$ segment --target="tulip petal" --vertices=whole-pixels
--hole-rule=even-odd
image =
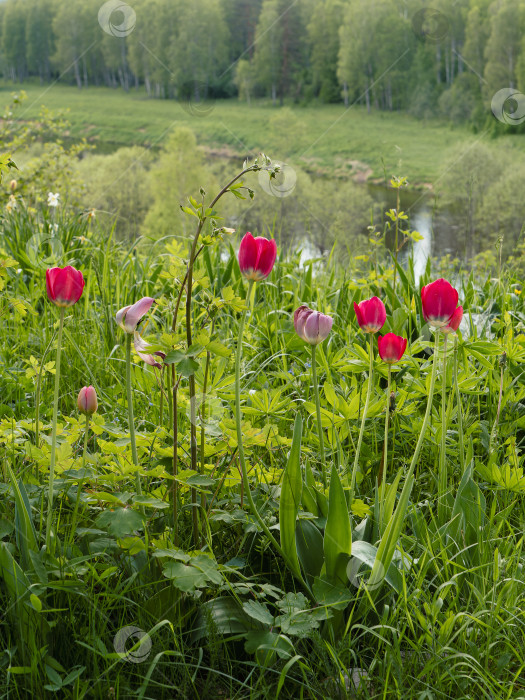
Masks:
[[[134,347],[136,352],[142,360],[151,366],[161,369],[162,365],[154,359],[154,355],[161,357],[163,360],[165,357],[165,353],[158,351],[151,353],[146,352],[152,346],[142,339],[138,332],[134,332]]]
[[[296,332],[302,339],[306,341],[304,333],[304,328],[307,318],[313,313],[311,309],[306,305],[301,305],[294,313],[294,325]]]
[[[241,241],[238,258],[240,270],[243,275],[248,275],[254,271],[256,267],[258,252],[258,247],[252,234],[247,232]]]
[[[453,333],[457,331],[461,323],[463,316],[463,307],[459,306],[454,312],[448,321],[447,325],[440,328],[441,332],[448,334],[449,333]]]
[[[124,321],[124,328],[127,333],[133,333],[142,317],[147,314],[155,300],[154,298],[144,297],[131,306],[125,314]]]
[[[259,279],[264,279],[271,273],[277,256],[277,246],[274,239],[267,239],[259,236],[255,241],[258,247],[256,267],[259,274]]]
[[[123,321],[127,311],[132,307],[129,305],[122,308],[117,312],[116,317],[116,322],[119,327],[123,330],[126,331],[126,329]]]

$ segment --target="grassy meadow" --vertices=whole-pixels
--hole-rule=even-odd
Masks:
[[[399,112],[390,113],[377,111],[367,114],[365,108],[357,105],[347,109],[342,105],[288,105],[284,111],[267,101],[256,101],[249,104],[234,99],[194,105],[186,102],[149,99],[141,92],[92,87],[84,89],[55,84],[45,86],[28,82],[21,85],[3,82],[0,86],[0,110],[11,102],[12,93],[22,89],[29,95],[17,119],[37,119],[42,105],[53,111],[66,110],[71,127],[63,136],[74,139],[85,138],[104,152],[123,146],[142,145],[151,148],[161,147],[171,130],[179,126],[189,127],[195,132],[198,142],[221,155],[236,155],[242,158],[265,151],[314,172],[346,177],[353,176],[386,180],[394,173],[404,173],[412,185],[433,184],[442,176],[447,154],[459,147],[466,152],[479,141],[486,143],[497,152],[503,145],[519,156],[525,153],[525,136],[504,136],[493,142],[486,135],[473,133],[467,126],[454,127],[440,119],[423,121]]]
[[[310,178],[307,169],[332,175],[405,173],[411,185],[440,181],[447,147],[474,150],[480,138],[467,130],[338,106],[273,108],[269,103],[218,102],[206,115],[180,105],[107,90],[27,85],[28,98],[3,125],[0,154],[0,698],[288,699],[525,700],[525,499],[525,296],[522,292],[523,242],[506,258],[503,239],[487,239],[473,267],[446,256],[429,257],[421,277],[416,276],[409,246],[417,239],[405,214],[392,208],[366,230],[374,204],[362,186],[329,178]],[[240,164],[258,149],[300,164],[294,197],[281,197],[268,185],[278,173],[264,155]],[[312,236],[314,220],[326,254],[303,260],[297,247],[280,245],[286,224]],[[484,175],[488,178],[502,142],[483,139]],[[84,136],[108,155],[78,158],[77,141]],[[41,104],[52,110],[69,108],[70,126],[38,115]],[[514,192],[502,169],[491,201]],[[501,205],[500,228],[520,232]],[[256,241],[244,235],[248,227],[279,243]],[[407,188],[401,176],[389,182],[394,194]],[[90,197],[84,207],[75,198],[83,185]],[[7,154],[12,146],[19,170],[10,169]],[[9,105],[11,87],[3,85],[0,98]],[[521,154],[519,137],[505,146]],[[348,238],[337,240],[335,224]]]

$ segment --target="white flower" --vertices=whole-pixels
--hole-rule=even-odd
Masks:
[[[59,227],[57,223],[54,223],[52,226],[52,227],[54,234],[58,233],[58,231]]]
[[[257,393],[257,390],[253,389],[250,389],[248,393],[250,394],[248,395],[253,395]]]
[[[57,193],[48,192],[48,199],[47,203],[49,207],[57,207],[59,204],[59,199],[60,195],[57,191]]]

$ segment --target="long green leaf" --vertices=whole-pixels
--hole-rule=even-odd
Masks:
[[[332,466],[328,503],[328,513],[324,536],[323,545],[325,557],[325,571],[328,581],[335,583],[347,583],[346,574],[346,566],[352,550],[352,538],[350,517],[344,492],[338,473],[334,464]]]
[[[281,547],[293,572],[301,576],[296,544],[296,522],[302,495],[302,478],[300,466],[300,460],[302,429],[302,418],[298,412],[295,420],[293,438],[287,465],[283,475],[281,490],[279,510]]]
[[[401,493],[397,507],[388,524],[378,547],[376,558],[367,586],[370,591],[378,590],[385,578],[386,573],[392,561],[403,525],[414,481],[414,477],[411,475],[405,484]]]
[[[29,502],[22,482],[18,483],[9,465],[6,464],[9,477],[14,494],[15,500],[15,531],[17,544],[21,554],[22,561],[22,565],[25,570],[32,567],[29,551],[38,551],[36,531],[31,516]]]

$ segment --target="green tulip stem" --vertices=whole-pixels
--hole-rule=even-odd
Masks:
[[[447,345],[448,335],[444,332],[443,353],[442,386],[442,421],[441,444],[438,479],[438,522],[444,525],[446,512],[446,505],[445,500],[447,488],[447,482],[446,443],[447,420],[446,407],[446,386],[447,364]]]
[[[317,377],[316,360],[316,350],[317,346],[314,344],[311,346],[312,350],[312,358],[311,362],[312,368],[312,378],[314,389],[316,408],[317,429],[320,447],[320,451],[322,467],[322,474],[323,486],[327,488],[326,468],[325,461],[324,440],[323,433],[320,406],[319,389]]]
[[[426,431],[429,423],[432,407],[437,369],[437,360],[439,345],[439,334],[436,330],[434,349],[434,353],[432,371],[426,410],[422,426],[418,440],[405,481],[407,483],[414,471],[421,449]]]
[[[72,542],[74,537],[77,518],[81,495],[85,479],[85,468],[88,442],[89,430],[90,415],[86,412],[85,421],[85,429],[83,449],[82,466],[83,474],[78,485],[75,504],[72,518],[70,534],[70,542]]]
[[[130,438],[132,455],[132,459],[136,469],[136,487],[137,495],[142,495],[141,484],[139,469],[139,463],[136,444],[134,421],[134,416],[131,381],[131,352],[132,334],[127,334],[126,339],[126,387],[127,393],[128,415]]]
[[[53,406],[52,432],[51,445],[49,480],[47,521],[46,530],[46,550],[51,551],[51,538],[52,518],[54,477],[56,458],[56,445],[57,423],[59,394],[60,378],[61,351],[65,311],[65,307],[60,307],[59,329],[57,339],[57,349],[55,369],[55,380]]]
[[[462,409],[461,402],[461,396],[458,381],[458,338],[456,334],[454,341],[454,384],[456,393],[457,409],[458,435],[459,456],[461,469],[461,473],[463,474],[465,470],[464,438],[463,433]]]
[[[355,485],[363,436],[364,432],[367,414],[369,406],[373,382],[373,367],[374,361],[373,334],[369,334],[369,364],[368,385],[365,403],[363,411],[361,426],[355,456],[350,485],[350,505],[352,504],[354,497]]]
[[[388,364],[388,374],[386,398],[385,432],[384,437],[384,449],[383,464],[381,484],[382,486],[382,495],[380,505],[380,515],[379,519],[380,525],[380,530],[383,531],[385,524],[383,521],[384,515],[384,507],[386,496],[386,483],[388,459],[388,439],[389,423],[390,403],[391,381],[391,364]]]

